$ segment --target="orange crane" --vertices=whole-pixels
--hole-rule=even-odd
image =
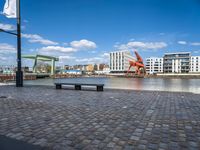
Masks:
[[[146,70],[145,72],[145,68],[142,57],[139,55],[137,51],[134,51],[134,52],[136,56],[137,60],[129,60],[129,68],[127,72],[127,75],[130,71],[131,67],[134,67],[135,69],[135,74],[140,75],[141,75],[141,71],[143,68],[143,72],[145,75]]]

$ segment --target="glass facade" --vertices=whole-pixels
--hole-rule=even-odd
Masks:
[[[177,53],[165,54],[163,58],[163,72],[166,73],[188,73],[190,70],[190,60],[191,56],[190,52],[179,52],[181,53]]]

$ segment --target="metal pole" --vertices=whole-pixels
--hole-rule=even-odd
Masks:
[[[17,34],[12,32],[6,31],[2,29],[0,29],[0,32],[8,33],[9,34],[17,36]]]
[[[21,67],[21,23],[20,8],[20,0],[16,0],[17,8],[17,64],[16,79],[16,87],[23,87],[23,73]]]

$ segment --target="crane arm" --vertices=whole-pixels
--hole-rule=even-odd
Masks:
[[[138,53],[139,52],[135,51],[134,52],[137,58],[138,62],[143,63],[143,59],[142,58]]]

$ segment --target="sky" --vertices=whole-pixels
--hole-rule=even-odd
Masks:
[[[179,52],[190,52],[195,56],[200,56],[200,0],[27,0],[21,0],[22,39],[22,54],[41,54],[59,57],[60,61],[56,65],[69,65],[95,63],[109,63],[109,52],[121,50],[130,50],[134,56],[133,50],[137,50],[144,60],[148,57],[163,57],[164,53]],[[0,32],[0,65],[16,65],[16,38],[15,36]],[[0,14],[0,28],[9,31],[16,32],[16,19],[7,19],[4,15]],[[33,66],[33,61],[23,59],[22,66]],[[3,11],[5,0],[0,0],[0,11]]]

